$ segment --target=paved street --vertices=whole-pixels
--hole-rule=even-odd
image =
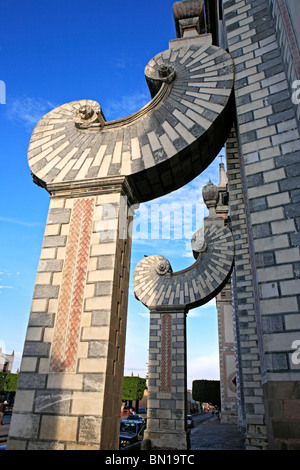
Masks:
[[[242,438],[237,426],[229,424],[222,424],[219,419],[216,418],[210,413],[194,416],[195,426],[191,431],[191,450],[244,450]]]
[[[190,450],[244,450],[244,448],[240,432],[236,425],[223,424],[210,413],[205,413],[194,416],[195,427],[191,429],[191,446]],[[0,425],[0,446],[6,443],[6,440],[11,416],[5,416],[2,427]]]
[[[11,415],[9,414],[7,415],[5,415],[3,419],[3,423],[4,424],[0,425],[0,449],[1,451],[1,446],[6,444],[7,437],[10,423],[11,419]]]

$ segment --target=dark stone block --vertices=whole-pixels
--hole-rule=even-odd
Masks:
[[[49,210],[49,216],[48,214],[47,224],[59,224],[63,223],[64,224],[69,223],[70,219],[71,210],[69,209],[65,209],[55,208]]]
[[[32,312],[30,315],[29,322],[29,326],[32,327],[53,327],[54,325],[54,314]]]
[[[29,341],[25,341],[23,355],[29,357],[49,357],[50,343],[42,342]]]
[[[34,403],[34,411],[38,413],[68,415],[70,412],[72,397],[73,392],[60,392],[49,390],[45,391],[37,391]]]
[[[59,288],[59,286],[41,285],[36,285],[35,288],[33,298],[36,299],[43,299],[58,298]]]
[[[111,295],[112,291],[112,286],[113,286],[111,281],[105,281],[101,282],[97,282],[95,288],[95,296],[107,296]]]
[[[18,380],[18,388],[23,389],[44,389],[46,385],[46,374],[42,374],[30,373],[21,372],[19,375]]]

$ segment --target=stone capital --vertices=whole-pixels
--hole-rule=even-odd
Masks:
[[[96,195],[109,194],[116,192],[120,193],[122,195],[127,197],[129,205],[136,204],[137,202],[126,176],[114,176],[100,179],[91,179],[83,181],[73,182],[50,183],[47,185],[47,189],[51,196],[51,198],[65,197],[70,198]]]

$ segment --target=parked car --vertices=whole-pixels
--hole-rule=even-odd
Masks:
[[[127,416],[124,421],[137,422],[145,422],[144,418],[141,415],[137,414],[132,414],[128,416]]]
[[[139,414],[146,414],[147,413],[147,409],[143,408],[139,408],[138,411]]]
[[[193,415],[187,415],[187,427],[189,428],[193,428],[194,426],[194,420],[192,416]]]
[[[141,422],[134,422],[130,420],[122,420],[120,424],[119,447],[120,449],[126,447],[139,441],[143,440],[143,438],[145,427],[145,423],[140,421]]]

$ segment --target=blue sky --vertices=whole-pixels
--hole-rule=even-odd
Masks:
[[[168,47],[168,40],[176,38],[172,9],[173,0],[166,0],[105,2],[104,0],[52,0],[48,2],[37,0],[8,0],[0,5],[1,26],[0,37],[0,79],[6,86],[6,104],[0,104],[0,145],[2,168],[1,177],[0,224],[0,344],[7,353],[16,352],[15,369],[18,365],[23,347],[49,203],[47,192],[33,184],[27,162],[27,149],[33,128],[41,117],[55,107],[74,100],[91,99],[99,103],[107,120],[117,119],[135,112],[151,100],[143,70],[151,58]],[[214,305],[210,305],[191,311],[188,317],[188,386],[194,378],[218,378],[217,321]],[[148,311],[142,304],[134,299],[132,281],[129,299],[125,375],[133,372],[145,377],[148,361]],[[137,262],[146,254],[162,254],[168,258],[175,272],[193,263],[190,247],[190,237],[178,239],[171,233],[171,239],[141,239],[138,224],[135,229],[131,265],[131,280]],[[193,203],[202,210],[201,190],[209,177],[217,184],[219,159],[216,159],[207,170],[187,186],[154,202],[158,204]],[[150,210],[150,203],[146,203],[145,210]]]

